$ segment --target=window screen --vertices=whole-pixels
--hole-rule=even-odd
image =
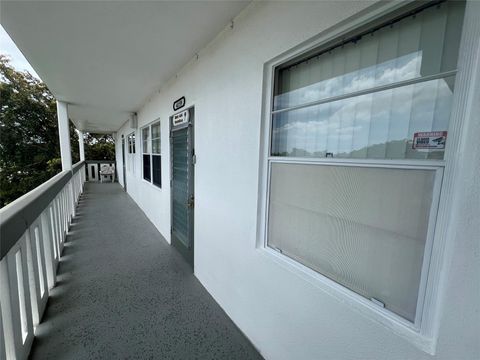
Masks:
[[[373,298],[384,303],[386,308],[410,320],[414,320],[425,246],[435,170],[411,170],[368,167],[309,165],[272,163],[269,216],[269,245],[296,260],[369,299]]]

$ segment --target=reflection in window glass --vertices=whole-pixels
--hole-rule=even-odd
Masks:
[[[160,123],[157,123],[151,126],[152,136],[152,153],[155,154],[160,154],[161,152],[161,148],[160,129]]]
[[[131,153],[135,153],[135,133],[133,133],[128,136],[129,141],[129,152]]]
[[[142,133],[143,149],[143,153],[149,153],[148,142],[149,144],[149,127],[142,129]]]
[[[449,71],[456,69],[458,49],[460,40],[464,7],[464,3],[453,1],[429,8],[411,17],[407,17],[391,26],[384,27],[370,34],[365,35],[359,40],[331,50],[293,65],[282,66],[277,72],[276,94],[273,109],[277,110],[371,88]]]
[[[135,153],[135,134],[133,133],[129,135],[128,136],[128,152],[131,153]]]
[[[313,157],[400,159],[442,159],[444,150],[420,150],[412,148],[413,134],[419,132],[447,130],[452,102],[454,78],[433,80],[345,99],[285,112],[273,114],[272,156]]]

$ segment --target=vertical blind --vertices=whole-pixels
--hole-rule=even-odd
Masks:
[[[359,39],[299,63],[279,68],[276,79],[276,91],[273,108],[272,156],[288,156],[357,158],[404,159],[443,159],[443,150],[412,150],[413,133],[423,131],[447,131],[455,77],[453,72],[456,68],[464,8],[464,3],[453,1],[434,6],[363,36]],[[418,79],[416,83],[403,86],[395,86],[401,82]],[[381,91],[375,90],[380,86],[390,85],[395,88]],[[354,96],[355,92],[370,90],[369,94]],[[438,76],[438,79],[429,80],[429,76]],[[335,100],[339,95],[347,98]],[[308,106],[312,102],[323,102]]]

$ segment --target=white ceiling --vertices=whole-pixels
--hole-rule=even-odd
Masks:
[[[80,130],[105,132],[116,131],[128,119],[131,113],[139,109],[147,97],[171,78],[202,48],[207,45],[249,2],[247,1],[28,1],[1,1],[1,23],[35,70],[47,85],[57,99],[69,102],[69,117]]]

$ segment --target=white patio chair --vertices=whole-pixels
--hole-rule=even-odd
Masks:
[[[111,182],[114,182],[115,178],[115,166],[116,165],[102,164],[100,170],[100,179],[102,184],[104,179],[109,177],[111,178]]]

